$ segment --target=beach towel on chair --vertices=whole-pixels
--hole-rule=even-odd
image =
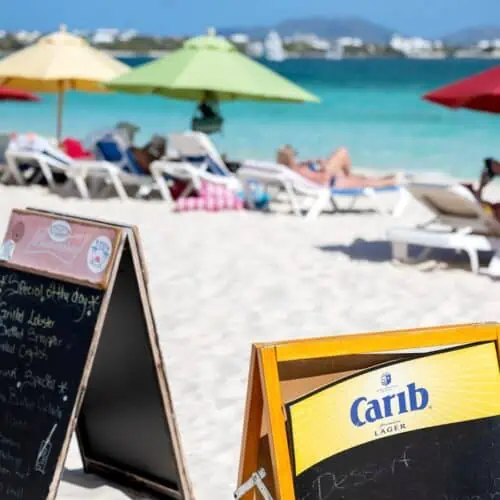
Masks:
[[[205,211],[240,210],[244,209],[244,201],[235,193],[223,185],[206,182],[202,182],[202,184],[197,195],[192,197],[185,197],[177,199],[175,203],[175,211]]]
[[[97,158],[105,160],[118,166],[123,171],[131,174],[140,175],[147,175],[137,162],[131,147],[118,131],[107,131],[93,137],[90,141],[95,152]]]
[[[27,152],[43,154],[59,162],[63,165],[67,166],[71,165],[71,158],[65,152],[61,150],[53,143],[44,137],[34,133],[27,133],[23,134],[12,134],[7,150],[15,152]],[[36,173],[39,169],[38,165],[32,162],[25,162],[18,166],[21,171],[26,171],[30,169],[34,169]],[[53,178],[56,183],[64,183],[67,179],[66,175],[62,172],[53,172]],[[42,185],[46,184],[45,177],[38,181]],[[35,172],[30,179],[33,179],[37,177]]]
[[[62,149],[70,158],[77,159],[94,159],[94,155],[89,151],[87,151],[79,140],[74,138],[68,137],[62,143]]]

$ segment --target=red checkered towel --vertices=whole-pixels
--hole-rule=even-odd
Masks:
[[[232,190],[221,184],[216,184],[203,182],[200,190],[197,196],[193,197],[186,197],[177,199],[175,203],[175,211],[210,211],[233,210],[240,210],[244,208],[244,202]]]

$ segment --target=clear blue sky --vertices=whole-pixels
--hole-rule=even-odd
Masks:
[[[500,25],[500,0],[298,0],[24,0],[20,2],[3,0],[0,29],[14,30],[23,29],[54,30],[63,22],[73,29],[89,29],[100,27],[135,28],[145,33],[168,35],[195,34],[206,30],[207,26],[225,27],[261,25],[267,26],[288,18],[311,16],[360,16],[406,34],[421,34],[427,36],[439,36],[466,27],[481,25]]]

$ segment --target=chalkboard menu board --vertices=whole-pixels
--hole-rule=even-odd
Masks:
[[[295,497],[301,500],[360,500],[371,498],[418,500],[430,498],[442,500],[472,499],[483,500],[500,497],[500,376],[495,342],[488,342],[443,351],[381,366],[357,374],[319,389],[287,405],[289,434],[291,442]]]
[[[137,489],[148,490],[160,498],[192,499],[192,495],[181,449],[145,280],[146,275],[136,228],[33,210],[13,211],[0,252],[0,499],[35,500],[53,500],[56,495],[72,432],[77,429],[85,470],[103,475]]]
[[[425,499],[450,500],[488,500],[500,498],[500,417],[493,417],[416,431],[410,434],[398,434],[372,443],[368,446],[360,446],[323,461],[303,473],[295,481],[297,500],[361,500],[374,498],[418,500]]]
[[[103,291],[76,285],[28,273],[0,267],[0,498],[44,499],[48,494],[58,457],[66,436],[66,432],[79,390],[80,382],[92,339],[97,317],[102,301]]]

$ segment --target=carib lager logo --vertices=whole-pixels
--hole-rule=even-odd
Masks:
[[[390,391],[389,385],[392,379],[390,373],[384,373],[381,377],[380,382],[386,392],[383,397],[372,399],[365,397],[359,397],[353,403],[350,410],[350,418],[352,423],[357,427],[361,427],[369,423],[374,423],[387,418],[396,417],[410,412],[421,411],[428,407],[429,403],[429,394],[426,388],[421,387],[417,387],[416,383],[410,383],[402,390],[398,392]]]

